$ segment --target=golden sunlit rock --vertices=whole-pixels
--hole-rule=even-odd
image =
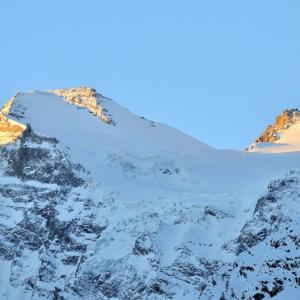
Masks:
[[[21,137],[23,133],[26,128],[26,126],[22,124],[7,118],[3,113],[0,113],[0,145],[2,145],[10,143],[15,141],[20,137]]]
[[[257,142],[266,142],[273,143],[280,138],[280,132],[288,128],[292,125],[299,121],[300,121],[300,112],[296,109],[286,109],[288,110],[284,110],[282,114],[276,117],[275,122],[273,125],[269,125],[263,133],[256,141]]]
[[[64,97],[67,102],[74,105],[88,109],[91,112],[98,117],[104,122],[108,124],[113,124],[112,120],[107,116],[104,108],[100,105],[96,90],[92,88],[88,87],[77,87],[79,88],[61,89],[57,89],[50,91],[56,94],[56,95]]]
[[[8,118],[7,116],[9,113],[13,102],[16,98],[16,96],[12,98],[1,108],[0,113],[0,145],[4,145],[15,141],[22,136],[23,133],[26,128],[26,125],[20,123]]]

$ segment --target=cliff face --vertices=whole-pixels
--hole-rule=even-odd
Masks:
[[[269,125],[263,133],[256,141],[257,143],[260,142],[266,142],[273,143],[277,140],[280,139],[280,135],[281,131],[287,129],[292,125],[299,121],[300,119],[300,113],[298,109],[287,109],[280,115],[276,117],[275,122],[273,125]]]

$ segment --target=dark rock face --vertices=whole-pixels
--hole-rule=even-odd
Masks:
[[[238,246],[236,250],[237,254],[239,254],[244,251],[260,243],[266,239],[271,233],[278,230],[280,224],[289,222],[290,220],[289,216],[283,214],[280,208],[280,203],[285,194],[290,188],[299,184],[299,180],[296,176],[282,180],[273,181],[269,184],[267,193],[259,198],[255,208],[253,216],[251,220],[247,221],[241,231],[241,235],[237,238],[236,242]]]
[[[101,273],[97,275],[91,272],[83,272],[76,282],[73,288],[74,292],[79,295],[83,298],[93,299],[97,299],[99,297],[106,297],[106,299],[114,298],[118,298],[126,300],[133,299],[143,299],[142,295],[146,292],[146,287],[142,279],[136,274],[136,270],[132,267],[122,269],[121,267],[117,267],[113,269],[113,272],[107,272]]]
[[[138,237],[135,243],[135,245],[133,249],[133,254],[138,255],[147,255],[154,251],[151,239],[151,236],[146,234],[143,234],[139,237]]]
[[[7,165],[3,173],[8,176],[14,176],[22,180],[33,180],[45,183],[57,184],[61,186],[67,186],[76,187],[84,184],[84,182],[81,177],[75,174],[84,171],[82,166],[72,163],[68,154],[60,149],[58,141],[54,138],[42,137],[34,133],[31,129],[30,125],[27,125],[27,128],[24,132],[17,146],[9,146],[0,148],[0,156],[7,160]]]
[[[0,226],[0,258],[11,262],[10,284],[16,287],[23,286],[39,299],[64,299],[60,294],[62,290],[66,288],[67,277],[62,266],[76,270],[83,261],[90,241],[97,239],[105,228],[95,223],[95,217],[90,210],[83,209],[92,206],[89,198],[85,198],[76,192],[76,188],[85,188],[89,173],[79,164],[72,163],[70,157],[55,138],[44,137],[36,134],[28,127],[23,136],[17,143],[0,148],[1,168],[3,172],[2,177],[9,176],[15,178],[15,183],[10,184],[0,183],[0,196],[1,204],[9,207],[12,216],[18,215],[10,226],[1,221]],[[70,200],[79,204],[83,207],[82,218],[76,215],[65,219],[62,210]],[[40,262],[40,268],[30,275],[26,273],[28,268],[27,261],[36,257]],[[51,283],[45,288],[44,283]],[[9,215],[3,215],[7,219]]]
[[[272,298],[281,293],[288,287],[297,288],[297,279],[299,275],[299,217],[296,210],[299,208],[299,177],[292,174],[283,179],[273,181],[269,184],[267,192],[259,198],[252,216],[241,229],[240,234],[234,242],[224,245],[225,249],[235,252],[236,257],[236,261],[229,269],[226,265],[220,270],[230,278],[228,286],[231,287],[234,281],[242,282],[250,278],[255,285],[237,293],[233,286],[234,295],[240,295],[240,297],[231,298],[229,292],[223,291],[224,299],[259,299]],[[217,280],[215,278],[212,286],[216,285]],[[250,298],[245,296],[250,294]]]

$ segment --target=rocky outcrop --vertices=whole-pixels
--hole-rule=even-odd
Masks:
[[[300,121],[300,113],[298,109],[288,109],[283,111],[281,115],[277,116],[273,125],[269,125],[263,133],[256,141],[256,143],[263,142],[267,142],[272,143],[279,139],[280,137],[280,132],[288,128],[295,123]]]
[[[80,88],[60,89],[50,90],[58,96],[62,96],[69,103],[75,105],[79,107],[88,109],[92,113],[99,118],[104,122],[108,124],[114,124],[114,123],[110,115],[108,115],[107,110],[102,106],[103,98],[100,94],[98,94],[94,88],[86,87],[78,87]]]
[[[0,111],[0,145],[2,145],[14,142],[19,138],[21,137],[26,127],[26,126],[20,123],[13,120],[9,119],[3,114]]]
[[[16,96],[15,96],[6,103],[0,111],[0,145],[3,145],[14,142],[19,138],[21,137],[23,133],[26,128],[26,126],[7,117],[7,115],[12,104]]]

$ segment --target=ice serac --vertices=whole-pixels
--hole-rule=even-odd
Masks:
[[[252,144],[245,150],[248,152],[277,153],[290,152],[300,151],[300,110],[293,108],[295,109],[288,109],[283,111],[281,115],[277,116],[273,125],[269,125],[260,137]]]
[[[8,300],[43,300],[47,299],[82,300],[181,299],[185,300],[208,299],[299,299],[300,292],[299,255],[300,238],[299,233],[300,188],[299,153],[266,154],[216,150],[168,126],[139,117],[91,88],[75,88],[71,89],[20,93],[6,104],[1,111],[5,119],[21,127],[19,134],[0,147],[0,298]]]

